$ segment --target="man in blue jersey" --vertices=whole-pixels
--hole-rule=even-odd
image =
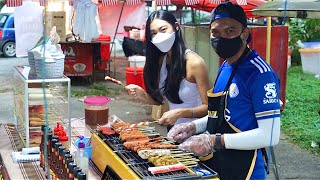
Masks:
[[[199,156],[205,156],[206,163],[217,172],[222,180],[226,179],[230,180],[243,179],[266,179],[266,172],[263,157],[262,148],[276,145],[279,141],[280,131],[280,110],[279,87],[279,79],[270,66],[255,51],[248,48],[247,44],[252,39],[247,24],[247,18],[241,6],[227,2],[219,5],[212,11],[212,19],[210,25],[211,43],[216,53],[226,61],[221,66],[213,89],[208,92],[208,116],[193,122],[176,125],[168,132],[168,137],[183,143],[179,145],[179,148],[193,152]],[[205,131],[210,132],[189,137],[194,134],[198,134]]]

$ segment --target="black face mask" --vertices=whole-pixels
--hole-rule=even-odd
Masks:
[[[242,45],[242,40],[239,34],[239,36],[230,39],[221,37],[211,38],[211,44],[217,54],[222,58],[229,58],[233,56],[238,52]]]

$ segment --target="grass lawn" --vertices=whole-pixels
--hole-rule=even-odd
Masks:
[[[314,141],[319,145],[320,141],[320,116],[318,113],[320,106],[319,102],[320,90],[320,79],[314,77],[314,75],[308,74],[303,74],[301,66],[294,66],[289,69],[288,73],[287,86],[287,98],[288,102],[285,108],[282,113],[282,120],[281,129],[284,133],[290,137],[290,141],[298,144],[301,148],[306,149],[320,156],[320,148],[315,148],[311,147],[311,142]]]
[[[103,83],[94,83],[94,84],[87,86],[72,86],[71,93],[72,97],[82,98],[86,96],[105,96],[112,97],[124,91],[124,88],[120,86],[113,86],[109,87],[107,86]]]

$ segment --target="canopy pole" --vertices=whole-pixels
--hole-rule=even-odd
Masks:
[[[271,17],[268,17],[267,20],[267,34],[266,49],[266,59],[267,63],[271,64],[270,63],[271,44],[271,19],[272,21]]]
[[[124,6],[126,2],[125,0],[123,3],[122,1],[122,5],[118,21],[114,35],[112,42],[110,51],[109,55],[110,57],[115,44],[115,40],[119,26],[123,12]]]
[[[157,5],[156,0],[154,2],[154,11],[157,11]]]

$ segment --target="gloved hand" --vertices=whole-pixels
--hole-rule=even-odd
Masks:
[[[196,128],[195,123],[191,122],[187,122],[189,123],[184,123],[178,124],[172,127],[168,133],[167,136],[169,139],[176,141],[180,143],[182,142],[193,135],[196,131]]]
[[[188,139],[177,147],[180,149],[185,150],[189,152],[193,152],[196,156],[205,156],[212,152],[213,152],[214,146],[214,142],[215,138],[214,135],[206,134],[202,134],[194,136],[193,136]]]

